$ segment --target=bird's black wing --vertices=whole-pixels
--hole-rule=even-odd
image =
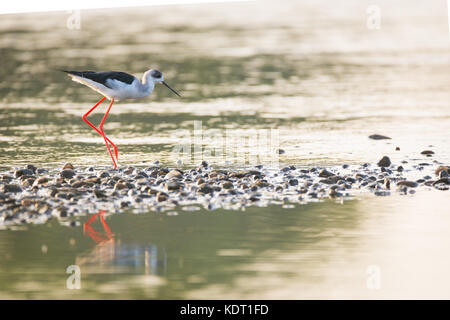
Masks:
[[[135,80],[134,76],[124,72],[110,71],[101,72],[85,71],[71,71],[61,70],[64,72],[84,78],[86,78],[101,84],[109,88],[112,88],[108,85],[107,80],[111,79],[112,80],[116,80],[120,81],[124,83],[131,84]]]

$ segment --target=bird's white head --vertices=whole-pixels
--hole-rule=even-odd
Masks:
[[[143,77],[144,81],[142,82],[146,83],[150,83],[154,84],[157,83],[161,83],[164,85],[174,93],[178,96],[181,97],[177,92],[173,89],[164,81],[164,77],[162,73],[158,70],[154,69],[152,69],[145,72]]]
[[[144,73],[144,79],[148,82],[160,83],[164,81],[164,77],[162,73],[158,70],[154,69],[151,69]]]

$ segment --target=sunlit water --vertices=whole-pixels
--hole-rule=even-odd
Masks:
[[[175,167],[172,150],[179,142],[180,129],[194,131],[194,121],[201,121],[204,130],[217,129],[224,135],[227,130],[278,129],[281,164],[314,165],[373,162],[387,154],[395,163],[416,158],[432,162],[419,153],[425,149],[433,149],[439,162],[450,163],[450,110],[449,33],[446,2],[400,1],[377,1],[381,10],[381,30],[368,30],[366,9],[372,1],[315,1],[267,2],[178,6],[81,12],[81,30],[70,30],[66,28],[67,13],[0,16],[0,169],[5,169],[31,163],[53,169],[68,161],[76,165],[111,164],[101,139],[80,118],[100,97],[56,69],[123,70],[140,76],[147,68],[161,68],[168,83],[182,93],[184,99],[178,100],[162,85],[148,98],[140,101],[122,101],[115,104],[105,125],[106,134],[118,145],[120,165],[144,165],[156,160]],[[97,243],[82,227],[65,228],[56,221],[19,230],[0,230],[0,298],[339,298],[448,297],[449,237],[448,192],[429,191],[412,196],[370,197],[339,204],[332,201],[286,208],[252,208],[245,211],[178,211],[178,216],[150,213],[141,215],[125,214],[107,216],[107,222],[114,235]],[[66,267],[80,264],[82,275],[82,290],[66,289]],[[381,272],[380,289],[370,290],[370,265]],[[367,138],[375,133],[391,136],[392,140],[374,141]],[[223,166],[222,158],[204,155],[212,165]],[[98,124],[106,104],[91,119]],[[204,146],[218,142],[203,141]],[[97,221],[96,230],[103,230]]]

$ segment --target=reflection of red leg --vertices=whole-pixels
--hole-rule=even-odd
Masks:
[[[104,242],[110,240],[103,237],[96,231],[91,227],[93,226],[85,226],[84,233],[85,231],[85,234],[92,238],[95,242],[99,243]]]
[[[85,223],[83,227],[84,233],[90,237],[95,241],[98,243],[104,242],[113,239],[113,234],[111,230],[104,219],[103,214],[106,212],[103,210],[95,214]],[[102,236],[99,232],[95,231],[91,225],[90,225],[97,217],[98,215],[104,227],[106,234],[106,238]]]
[[[103,212],[104,214],[104,210],[101,214],[100,212],[100,219],[103,225],[104,229],[108,236],[108,238],[111,238],[112,237],[112,233],[111,230],[104,219]]]
[[[95,127],[92,123],[88,121],[87,116],[98,106],[107,98],[105,97],[104,97],[82,117],[85,122],[100,134],[113,146],[116,158],[117,160],[118,158],[118,150],[116,146],[111,140],[104,136],[100,130]]]
[[[114,158],[111,152],[108,142],[108,140],[104,133],[103,126],[106,119],[114,102],[114,100],[112,97],[109,107],[104,116],[99,127],[100,131],[103,136],[105,140],[106,145],[111,157],[114,164],[114,167],[117,168],[117,166]],[[117,159],[117,154],[116,157]]]

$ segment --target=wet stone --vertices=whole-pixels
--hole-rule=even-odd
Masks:
[[[35,173],[32,170],[28,169],[18,169],[20,170],[16,170],[14,173],[15,178],[18,178],[24,175],[28,175],[31,176]]]
[[[28,164],[26,168],[32,171],[34,175],[36,173],[37,169],[38,168],[31,164]]]
[[[405,181],[401,181],[397,182],[397,186],[401,187],[403,186],[410,187],[414,188],[418,186],[418,183],[413,181],[403,180]]]
[[[449,177],[449,173],[447,171],[443,170],[441,172],[440,170],[439,177],[441,179]]]
[[[389,157],[385,156],[376,164],[380,167],[389,167],[391,164],[391,159],[390,161]]]
[[[438,176],[440,176],[441,172],[444,171],[448,174],[450,173],[450,167],[446,166],[438,166],[435,171],[435,174]]]
[[[374,135],[370,135],[369,138],[373,140],[380,140],[391,139],[390,137],[378,134],[372,134]]]
[[[97,190],[97,189],[93,191],[94,194],[96,198],[100,198],[102,199],[107,197],[106,193],[104,192],[106,191],[101,190]]]
[[[74,170],[74,166],[70,163],[65,163],[62,168],[62,170],[70,169],[68,170]]]
[[[176,178],[174,179],[179,179],[181,178],[183,174],[182,171],[175,169],[170,171],[166,174],[165,178],[167,179],[171,179]]]
[[[17,193],[22,192],[22,189],[20,185],[14,184],[5,184],[0,186],[0,192],[11,193]]]
[[[222,184],[222,188],[227,189],[233,189],[233,183],[229,181],[224,182]]]
[[[335,174],[325,169],[324,169],[320,171],[319,176],[320,177],[330,177],[335,175]]]
[[[158,192],[156,196],[157,201],[160,202],[166,201],[168,199],[168,195],[166,193],[162,192]]]
[[[110,174],[106,171],[100,171],[97,175],[97,177],[102,178],[106,178],[110,176]]]
[[[71,179],[75,176],[75,172],[71,169],[65,169],[60,172],[60,176],[65,179]]]
[[[165,183],[165,189],[169,191],[178,190],[181,188],[181,184],[178,181],[174,180],[169,180],[169,181]]]
[[[206,184],[201,184],[203,185],[199,185],[199,187],[198,192],[201,193],[205,194],[212,193],[213,191],[213,190],[210,186]]]

